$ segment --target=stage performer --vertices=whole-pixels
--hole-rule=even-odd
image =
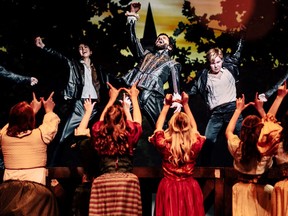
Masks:
[[[153,135],[148,138],[151,143],[157,148],[162,157],[162,168],[164,176],[161,180],[159,184],[156,196],[155,211],[156,216],[168,215],[195,216],[203,216],[205,215],[202,192],[197,180],[193,178],[193,173],[196,162],[196,159],[204,143],[206,138],[199,133],[197,129],[197,125],[188,103],[189,96],[184,91],[182,94],[182,103],[184,112],[180,112],[174,113],[168,124],[169,126],[167,130],[163,130],[163,126],[166,119],[168,111],[172,102],[172,94],[166,94],[165,103],[157,121]]]
[[[13,106],[10,110],[8,123],[0,130],[0,144],[4,158],[5,169],[3,177],[3,183],[0,184],[0,215],[26,215],[59,216],[57,200],[52,191],[48,189],[46,185],[47,171],[46,165],[47,159],[47,148],[57,133],[60,119],[54,111],[55,104],[53,100],[53,91],[46,101],[42,96],[38,101],[33,91],[33,100],[29,103],[25,101],[20,102]],[[37,127],[36,122],[36,115],[43,106],[45,113],[41,125]]]
[[[45,52],[50,55],[61,60],[66,63],[69,67],[69,79],[64,90],[64,98],[67,102],[72,104],[72,109],[70,115],[69,115],[61,134],[59,143],[56,147],[54,154],[51,160],[51,165],[53,166],[63,162],[60,161],[60,159],[64,153],[64,146],[67,145],[67,139],[70,136],[74,136],[74,129],[78,126],[81,121],[85,111],[84,106],[84,102],[86,98],[91,98],[93,102],[97,102],[92,112],[90,120],[99,112],[100,108],[100,93],[101,89],[105,88],[105,82],[103,80],[106,78],[102,72],[102,67],[99,65],[93,64],[91,57],[92,53],[91,46],[89,46],[89,42],[83,38],[79,43],[78,49],[79,53],[79,59],[69,58],[56,51],[51,48],[45,46],[44,42],[42,41],[41,37],[35,37],[35,45],[40,48]],[[68,142],[68,147],[72,144]],[[63,145],[64,141],[66,144]],[[107,92],[108,94],[108,87]]]
[[[164,85],[167,81],[169,84],[169,88],[166,92],[173,94],[173,100],[175,101],[172,105],[176,112],[181,110],[181,103],[177,102],[177,99],[181,100],[181,97],[179,93],[180,88],[179,79],[179,73],[182,65],[171,58],[174,46],[173,41],[167,34],[163,33],[159,34],[154,44],[155,52],[152,52],[148,50],[144,50],[139,40],[136,36],[135,29],[135,24],[139,17],[137,13],[141,7],[141,3],[130,3],[130,11],[126,13],[131,43],[130,49],[134,56],[139,60],[137,65],[122,77],[126,85],[131,86],[138,81],[137,87],[140,91],[139,100],[141,109],[151,125],[154,129],[157,120],[162,109],[165,96]]]
[[[209,108],[209,119],[205,131],[206,141],[200,154],[200,166],[232,166],[233,159],[228,151],[226,144],[220,145],[224,142],[218,142],[220,138],[219,133],[225,129],[231,118],[236,108],[237,84],[239,77],[239,67],[241,53],[243,46],[243,39],[241,38],[238,42],[236,51],[231,55],[224,56],[223,51],[219,48],[211,48],[206,54],[206,59],[210,66],[201,71],[193,81],[191,88],[188,94],[193,95],[200,94]],[[235,129],[237,135],[240,130],[242,119],[243,121],[242,115],[239,115]],[[225,137],[223,133],[223,139],[225,142]],[[215,145],[219,143],[219,146]],[[219,151],[220,147],[222,151]],[[222,160],[224,156],[225,160]]]

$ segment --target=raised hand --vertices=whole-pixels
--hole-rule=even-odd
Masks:
[[[30,104],[30,105],[32,108],[35,114],[38,113],[38,112],[40,109],[42,105],[41,101],[38,101],[34,92],[32,93],[33,99]]]
[[[132,103],[128,96],[124,93],[123,96],[123,100],[120,100],[120,101],[122,104],[124,110],[128,112],[130,112],[131,103]]]
[[[174,113],[179,112],[180,112],[182,107],[181,100],[181,96],[177,93],[173,93],[172,100],[173,100],[172,104],[170,108],[174,108],[174,110],[175,108]]]
[[[107,83],[108,87],[109,85],[110,90],[109,91],[109,95],[110,99],[116,100],[119,94],[119,93],[122,89],[123,88],[116,89],[113,85],[108,82]]]
[[[139,90],[137,89],[137,85],[139,81],[136,82],[132,85],[130,89],[124,88],[120,89],[126,91],[130,97],[138,97],[139,93]]]
[[[282,85],[278,88],[277,95],[278,96],[284,98],[288,92],[287,86],[287,82],[286,81],[282,84],[284,85]]]
[[[38,79],[34,77],[31,77],[31,84],[30,82],[31,86],[37,85],[36,84],[38,83]]]
[[[259,97],[258,92],[256,92],[254,100],[254,102],[250,102],[250,104],[251,104],[258,110],[262,109],[263,107],[264,101]]]
[[[132,2],[130,5],[130,12],[136,13],[140,10],[141,6],[141,3],[139,2]]]
[[[41,37],[36,37],[35,40],[35,45],[40,48],[44,48],[45,44],[43,42]]]
[[[247,103],[249,104],[245,104],[245,96],[246,95],[242,94],[242,97],[237,98],[236,101],[236,109],[240,110],[241,112],[247,107],[250,105],[255,104],[252,102]]]
[[[189,95],[185,92],[182,92],[181,96],[182,100],[182,105],[185,106],[183,105],[188,104],[189,99]]]
[[[42,96],[41,100],[43,104],[44,108],[46,112],[46,113],[51,112],[52,112],[55,106],[55,104],[53,100],[54,90],[49,96],[46,101]]]
[[[164,101],[164,104],[167,105],[171,106],[172,102],[173,102],[172,98],[172,94],[166,94]]]
[[[85,99],[84,104],[84,108],[86,112],[88,112],[92,113],[94,107],[96,103],[97,102],[94,102],[92,103],[90,94],[88,99]]]
[[[135,21],[139,19],[140,17],[138,13],[136,13],[140,10],[141,6],[141,3],[139,2],[134,2],[130,4],[130,9],[128,12],[127,10],[125,14],[128,18],[128,20],[131,19],[129,20]]]

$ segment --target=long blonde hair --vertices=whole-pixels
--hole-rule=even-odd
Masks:
[[[191,156],[195,153],[191,150],[193,145],[196,141],[190,119],[189,118],[184,112],[176,112],[171,118],[168,124],[168,128],[165,132],[165,137],[167,141],[171,143],[171,147],[170,150],[171,156],[169,157],[169,161],[176,166],[179,166],[191,160]]]

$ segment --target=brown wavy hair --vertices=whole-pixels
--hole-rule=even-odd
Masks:
[[[113,155],[118,155],[129,154],[129,149],[128,138],[126,130],[126,116],[124,112],[123,107],[117,104],[108,108],[105,114],[104,119],[104,124],[100,127],[99,131],[92,131],[92,142],[96,150],[102,154]]]
[[[261,155],[258,149],[256,144],[257,144],[259,136],[260,136],[261,130],[263,128],[263,124],[258,116],[254,115],[249,115],[243,120],[242,125],[240,132],[241,148],[242,156],[240,162],[246,164],[248,164],[251,160],[255,158],[256,158],[258,162],[261,158]]]
[[[33,110],[31,106],[26,102],[20,102],[12,107],[10,110],[8,122],[9,123],[7,131],[7,135],[10,136],[14,137],[21,133],[21,132],[25,132],[29,130],[31,130],[35,128],[35,115]]]

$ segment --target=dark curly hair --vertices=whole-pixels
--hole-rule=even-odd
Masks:
[[[170,51],[169,49],[169,55],[172,56],[173,54],[173,52],[175,48],[175,43],[174,39],[167,34],[165,33],[160,33],[157,37],[157,38],[162,35],[166,36],[169,40],[169,45],[171,49]]]

